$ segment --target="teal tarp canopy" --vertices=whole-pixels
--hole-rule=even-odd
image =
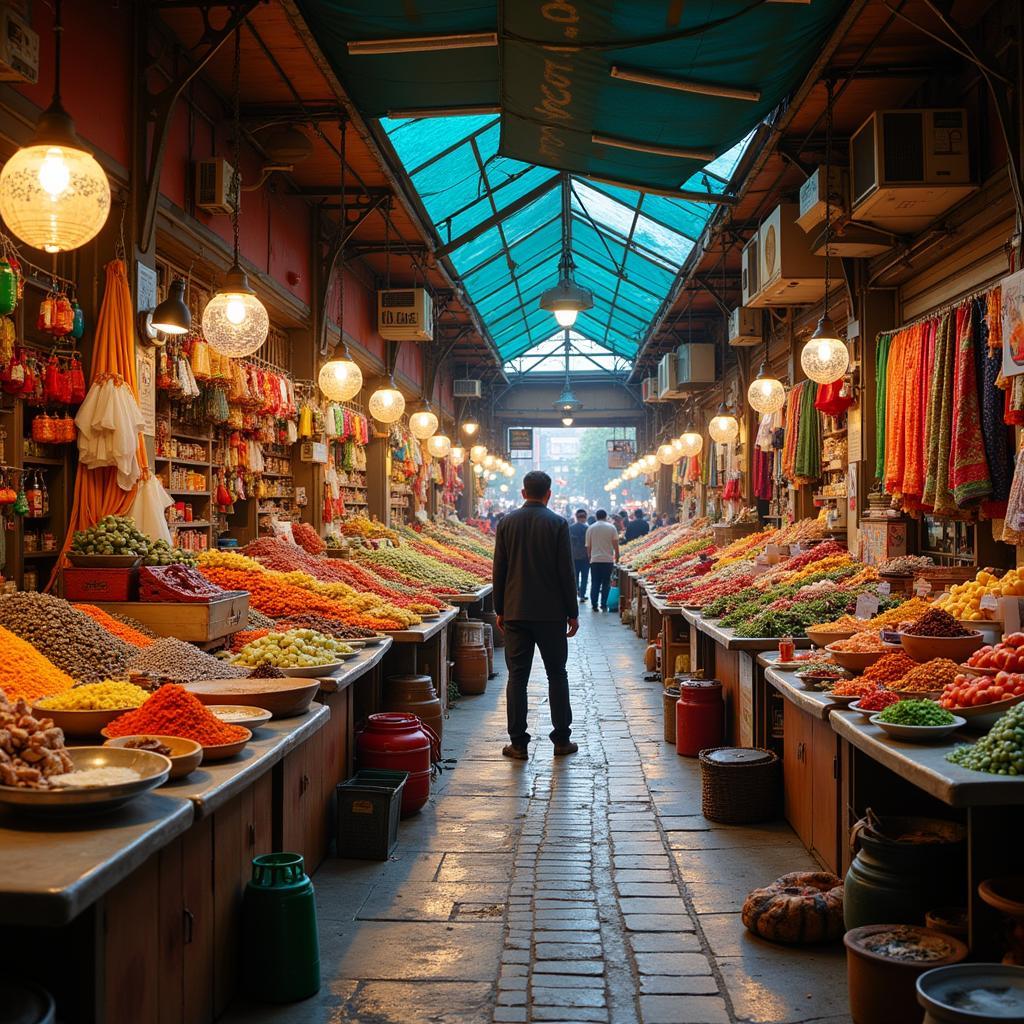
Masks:
[[[499,106],[503,115],[499,152],[520,161],[651,188],[678,189],[699,168],[753,129],[800,81],[846,3],[841,0],[813,0],[809,3],[748,0],[506,0],[503,4],[424,0],[381,0],[351,4],[338,0],[300,0],[300,5],[318,41],[364,115],[383,117],[394,112]],[[466,34],[497,33],[498,45],[461,49],[351,55],[348,42]],[[684,82],[757,91],[756,101],[686,92],[612,76],[616,73],[652,75]],[[631,143],[668,148],[671,156],[593,142],[593,134]]]

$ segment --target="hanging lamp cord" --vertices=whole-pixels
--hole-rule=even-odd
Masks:
[[[52,105],[59,108],[62,104],[61,86],[62,52],[63,23],[62,18],[62,0],[55,0],[54,9],[55,13],[54,30],[55,59],[54,66],[54,84],[52,100]]]
[[[828,302],[830,286],[830,258],[832,229],[831,222],[831,168],[833,124],[833,95],[834,83],[832,79],[826,79],[826,86],[827,93],[826,100],[825,177],[825,283],[823,306],[823,316],[828,317]]]
[[[241,49],[241,29],[240,24],[235,30],[233,71],[232,76],[233,113],[232,163],[233,167],[231,183],[232,222],[234,264],[238,265],[240,257],[239,230],[241,183],[240,161],[241,157],[240,77]]]

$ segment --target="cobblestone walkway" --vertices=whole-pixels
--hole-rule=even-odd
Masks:
[[[554,760],[547,733],[546,684],[538,656],[531,685],[531,726],[536,737],[528,763],[504,760],[504,668],[482,697],[461,699],[445,726],[445,755],[457,761],[444,774],[427,809],[402,824],[397,854],[387,864],[331,860],[316,874],[324,987],[319,997],[292,1007],[272,1010],[240,1006],[231,1020],[280,1024],[491,1024],[495,1022],[607,1022],[611,1024],[729,1024],[733,1022],[847,1024],[845,966],[841,950],[788,950],[746,935],[738,916],[745,893],[787,871],[816,868],[784,822],[741,829],[715,826],[701,816],[697,766],[662,741],[661,687],[643,681],[642,644],[613,617],[582,607],[580,634],[570,644],[569,670],[579,754]]]

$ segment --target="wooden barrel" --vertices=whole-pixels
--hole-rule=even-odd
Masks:
[[[484,647],[484,623],[478,620],[472,620],[468,618],[459,617],[453,623],[453,630],[454,634],[453,647],[456,651],[461,647]]]
[[[385,681],[384,694],[385,710],[391,712],[402,712],[415,715],[428,725],[441,738],[443,730],[443,713],[442,706],[429,675],[413,674],[388,676]]]
[[[504,637],[503,632],[497,626],[497,615],[492,611],[483,611],[480,616],[482,621],[490,625],[492,629],[493,648],[496,650],[504,647]]]
[[[454,668],[453,677],[461,693],[467,695],[481,694],[485,692],[489,668],[484,636],[484,623],[477,620],[469,620],[464,609],[459,618],[453,622],[454,631],[453,650]]]

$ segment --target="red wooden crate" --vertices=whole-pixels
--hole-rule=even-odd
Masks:
[[[138,584],[138,568],[87,568],[67,567],[63,570],[64,596],[68,601],[91,603],[98,601],[132,601],[137,598]]]

